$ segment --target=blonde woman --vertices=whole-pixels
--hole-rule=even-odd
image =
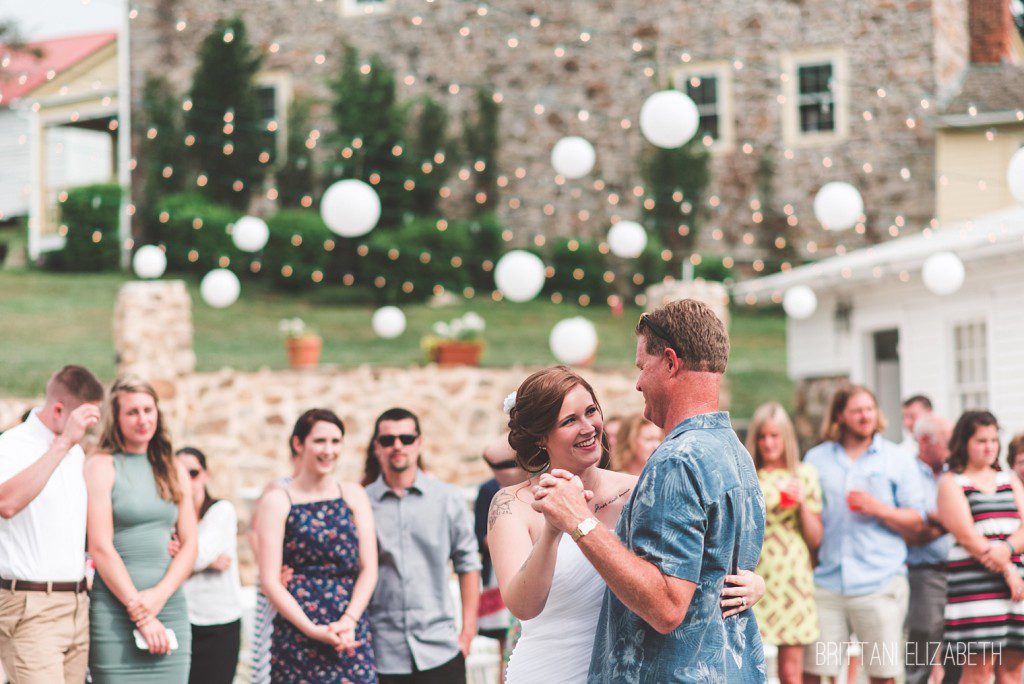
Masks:
[[[822,538],[821,493],[816,471],[812,467],[802,464],[793,425],[784,408],[777,403],[767,403],[756,409],[748,432],[747,448],[753,457],[764,496],[766,509],[765,533],[761,556],[756,572],[764,577],[767,588],[764,598],[755,610],[763,640],[778,647],[778,669],[782,684],[794,684],[802,681],[804,646],[816,641],[818,634],[818,618],[815,604],[811,557],[816,552]]]
[[[664,431],[638,413],[629,416],[622,420],[615,443],[611,450],[611,468],[616,471],[639,476],[651,455],[664,439]]]
[[[190,576],[197,554],[197,519],[185,466],[176,460],[162,420],[154,388],[140,378],[128,377],[116,381],[110,392],[110,405],[100,446],[103,451],[87,459],[85,470],[88,498],[87,531],[89,552],[98,570],[90,604],[90,671],[95,684],[126,682],[182,683],[188,680],[191,654],[191,631],[182,584]],[[168,544],[175,531],[181,546],[173,560],[169,554]]]

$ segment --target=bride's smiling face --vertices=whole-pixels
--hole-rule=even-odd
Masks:
[[[603,417],[599,408],[588,390],[580,385],[576,385],[565,396],[554,427],[545,438],[543,445],[547,451],[553,468],[564,468],[578,472],[599,462],[602,455],[602,443]]]

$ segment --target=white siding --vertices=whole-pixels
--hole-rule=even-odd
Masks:
[[[9,109],[0,109],[0,214],[5,218],[28,214],[30,194],[27,189],[30,183],[30,147],[27,140],[29,130],[28,121],[16,112]]]

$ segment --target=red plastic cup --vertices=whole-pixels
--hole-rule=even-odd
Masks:
[[[783,509],[788,509],[796,507],[798,503],[797,499],[792,496],[787,490],[780,490],[780,498],[779,507]]]
[[[851,511],[856,512],[860,512],[860,506],[856,501],[860,492],[856,490],[853,490],[847,493],[847,501],[848,507]]]

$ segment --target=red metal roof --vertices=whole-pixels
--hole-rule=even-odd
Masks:
[[[27,43],[27,50],[20,50],[10,55],[10,60],[5,68],[0,68],[0,106],[8,106],[18,99],[27,95],[40,86],[117,39],[117,32],[97,33],[69,36]],[[0,45],[0,52],[6,62],[6,50]],[[31,53],[38,49],[42,54],[38,57]]]

